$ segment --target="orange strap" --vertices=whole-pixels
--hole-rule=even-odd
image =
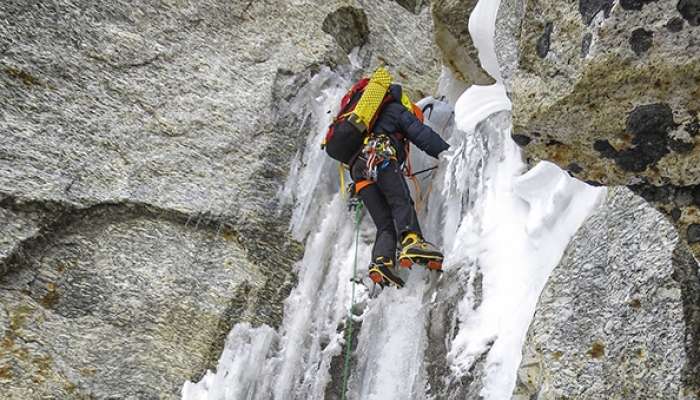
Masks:
[[[362,179],[364,180],[359,180],[359,181],[355,183],[355,193],[359,193],[361,190],[370,185],[374,183],[373,181],[366,179]]]
[[[413,104],[413,111],[414,115],[418,118],[421,123],[424,123],[424,115],[420,107],[419,107],[415,104]]]

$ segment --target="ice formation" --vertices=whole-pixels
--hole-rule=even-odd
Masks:
[[[430,310],[446,299],[442,293],[462,293],[456,305],[454,335],[443,338],[448,349],[444,362],[455,381],[480,362],[484,371],[479,393],[486,399],[509,399],[520,360],[520,350],[539,295],[552,269],[556,266],[571,237],[604,194],[604,189],[593,188],[572,178],[551,163],[542,162],[527,172],[518,147],[510,139],[510,103],[500,83],[485,87],[473,86],[461,94],[454,107],[431,97],[418,103],[425,108],[429,124],[451,144],[450,150],[437,161],[413,149],[414,171],[436,165],[440,168],[418,177],[420,190],[414,193],[426,237],[443,248],[446,255],[442,279],[418,268],[401,272],[408,282],[404,289],[385,288],[377,297],[369,300],[368,289],[358,285],[355,299],[362,314],[355,317],[356,334],[346,399],[361,400],[430,399],[437,388],[429,386],[425,360],[429,344]],[[337,166],[318,146],[340,97],[351,83],[330,70],[321,70],[298,96],[298,112],[317,124],[294,164],[287,185],[279,195],[295,203],[291,229],[296,238],[306,243],[305,254],[297,265],[298,283],[285,303],[285,317],[279,329],[238,324],[232,329],[217,368],[197,383],[186,382],[181,393],[185,400],[208,400],[329,399],[337,397],[342,361],[345,321],[351,301],[354,251],[354,221],[338,188]],[[499,70],[489,55],[493,50],[493,23],[499,2],[479,3],[475,12],[487,26],[474,36],[485,68],[490,72]],[[360,225],[358,276],[366,273],[374,231],[370,218],[365,216]],[[439,87],[446,88],[458,86],[445,74]]]

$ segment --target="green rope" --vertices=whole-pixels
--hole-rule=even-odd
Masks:
[[[352,319],[353,315],[352,311],[355,304],[355,280],[357,272],[358,245],[359,241],[359,226],[361,218],[362,204],[360,203],[356,205],[355,226],[355,245],[354,258],[353,273],[352,286],[351,305],[348,312],[347,322],[345,350],[345,354],[343,374],[342,392],[341,396],[342,400],[346,399],[347,382],[350,363],[350,356],[352,343],[353,331]]]

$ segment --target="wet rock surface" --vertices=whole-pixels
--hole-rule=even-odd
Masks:
[[[544,28],[544,32],[537,42],[537,55],[541,58],[545,58],[549,51],[551,35],[553,29],[553,25],[551,22],[547,22]]]
[[[625,9],[628,10],[641,10],[645,4],[654,2],[659,0],[620,0],[620,6]]]
[[[494,79],[484,70],[480,64],[477,50],[469,33],[468,23],[471,13],[478,2],[477,0],[432,0],[431,5],[433,22],[435,26],[435,34],[434,39],[442,54],[442,62],[452,71],[456,78],[466,83],[483,85],[493,83]]]
[[[353,48],[362,46],[368,41],[369,31],[367,16],[363,9],[349,6],[339,8],[331,13],[324,19],[322,27],[323,31],[332,36],[337,42],[340,47],[347,53],[351,52]]]
[[[700,26],[700,2],[697,0],[679,0],[677,7],[679,12],[688,23],[692,26]]]
[[[542,294],[525,343],[514,399],[547,398],[672,398],[695,399],[700,397],[700,360],[697,353],[700,348],[700,283],[698,263],[665,217],[626,188],[610,189],[607,200],[589,219],[574,237],[560,264],[553,272]]]
[[[348,64],[347,47],[360,46],[355,62],[370,69],[388,60],[389,68],[414,96],[431,91],[438,73],[437,53],[431,42],[416,39],[432,35],[429,9],[422,7],[412,14],[397,3],[296,2],[288,3],[213,0],[202,2],[61,2],[28,7],[25,1],[6,1],[0,11],[0,94],[3,98],[0,152],[0,307],[0,390],[5,398],[177,398],[183,381],[195,380],[218,360],[226,335],[236,321],[277,326],[282,319],[282,302],[294,284],[293,264],[302,254],[301,246],[288,233],[289,208],[277,195],[311,126],[307,101],[298,100],[306,82],[322,66]],[[356,17],[346,40],[324,32],[324,23],[348,11]],[[413,59],[406,59],[406,42],[417,42],[411,49]]]
[[[602,12],[605,18],[607,18],[613,5],[613,0],[579,0],[579,12],[583,20],[586,25],[590,25],[593,20],[595,16]]]
[[[667,2],[640,0],[583,0],[574,3],[539,0],[526,3],[522,16],[499,14],[497,25],[519,26],[505,42],[519,44],[514,74],[504,76],[513,100],[514,133],[532,139],[522,146],[529,161],[549,160],[564,168],[573,163],[581,167],[575,176],[588,182],[607,185],[675,186],[680,190],[700,183],[700,151],[695,126],[700,108],[700,59],[694,55],[700,53],[700,30],[691,24],[695,8],[694,1]],[[677,229],[685,241],[689,224],[700,223],[700,208],[687,203],[675,212]],[[658,208],[669,214],[676,206],[667,201]],[[691,242],[691,251],[700,255],[700,247]],[[512,61],[506,57],[499,56],[500,63]],[[511,9],[513,1],[504,3]]]
[[[430,310],[428,328],[428,344],[425,352],[427,380],[430,388],[430,394],[436,398],[451,400],[469,398],[476,396],[481,386],[481,380],[484,374],[484,365],[488,350],[484,352],[480,358],[476,360],[471,370],[458,378],[451,373],[448,361],[449,343],[455,336],[458,330],[458,311],[456,305],[467,289],[446,283],[457,280],[456,275],[453,271],[447,275],[450,280],[442,280],[437,290],[444,296],[442,300]],[[481,296],[477,296],[477,301],[481,302]]]
[[[423,8],[429,5],[430,0],[393,0],[407,10],[413,13],[418,14],[422,11]]]
[[[695,243],[700,242],[700,224],[691,224],[688,228],[688,239],[689,243]]]

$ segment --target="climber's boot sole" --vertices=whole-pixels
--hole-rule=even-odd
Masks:
[[[393,285],[399,288],[403,287],[405,283],[402,279],[392,273],[389,267],[382,265],[376,266],[376,265],[369,268],[369,277],[374,283],[384,287],[388,285]]]
[[[443,257],[441,256],[415,256],[411,257],[407,256],[403,256],[403,257],[399,259],[399,265],[403,268],[411,268],[414,264],[418,264],[426,266],[429,270],[438,271],[442,271]]]

